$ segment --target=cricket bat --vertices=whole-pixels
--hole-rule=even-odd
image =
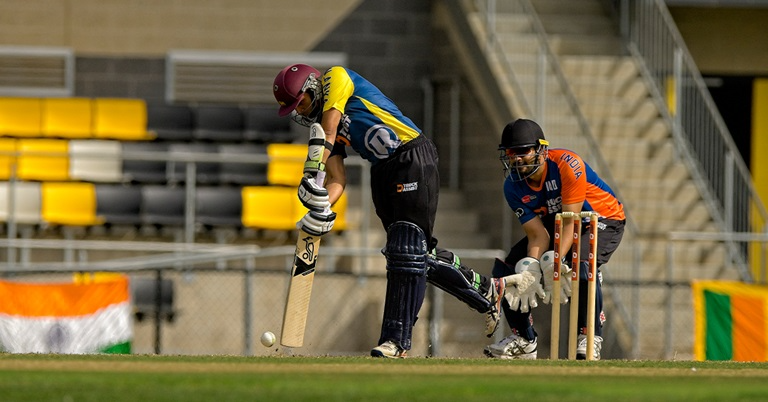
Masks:
[[[318,253],[321,237],[311,235],[299,229],[299,235],[296,246],[290,281],[284,312],[280,342],[283,347],[303,347],[304,337]],[[307,161],[321,162],[325,146],[325,134],[320,124],[315,123],[310,126],[310,134]],[[322,186],[325,175],[325,171],[319,171],[315,179],[317,184]]]

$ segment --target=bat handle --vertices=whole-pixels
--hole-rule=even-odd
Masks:
[[[318,171],[315,177],[315,180],[316,184],[322,187],[324,184],[326,173],[326,172],[321,170],[319,171]]]
[[[326,173],[325,171],[318,171],[315,177],[315,180],[316,184],[322,187],[324,184]],[[325,213],[330,213],[330,208],[326,208]]]

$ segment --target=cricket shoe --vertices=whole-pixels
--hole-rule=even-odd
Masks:
[[[501,311],[501,302],[504,296],[506,285],[504,278],[492,278],[490,288],[486,297],[492,305],[490,310],[486,314],[486,330],[485,332],[487,337],[491,337],[497,329],[500,321]]]
[[[392,341],[387,341],[376,347],[371,350],[371,356],[379,358],[406,358],[407,351],[403,349],[398,346]]]
[[[578,336],[578,340],[576,352],[576,360],[586,360],[587,346],[587,335],[580,334]],[[594,338],[594,347],[593,360],[601,360],[601,350],[603,337],[595,335]]]
[[[514,333],[513,334],[494,344],[487,346],[484,350],[485,355],[491,358],[508,359],[512,359],[533,360],[537,358],[537,339],[530,341]]]

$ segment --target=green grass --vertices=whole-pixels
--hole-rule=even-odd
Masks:
[[[262,401],[498,401],[517,400],[538,402],[549,401],[586,401],[597,398],[622,401],[699,401],[768,400],[768,364],[761,363],[666,361],[612,361],[586,362],[537,360],[533,361],[504,361],[485,359],[446,359],[414,358],[402,360],[381,360],[364,357],[252,357],[203,356],[21,355],[0,354],[0,401],[23,401]]]

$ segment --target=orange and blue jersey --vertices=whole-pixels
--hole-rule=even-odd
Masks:
[[[522,225],[537,216],[541,217],[562,212],[562,204],[582,203],[582,211],[594,211],[598,213],[601,219],[624,220],[625,216],[623,206],[612,190],[582,158],[572,151],[561,149],[549,149],[546,161],[546,174],[540,188],[535,188],[525,181],[514,182],[508,176],[504,181],[504,194],[507,202],[517,216]]]
[[[401,145],[419,136],[422,132],[410,119],[403,115],[396,105],[375,86],[353,71],[336,65],[323,74],[323,112],[335,108],[343,114],[335,142],[351,147],[366,160],[375,163],[388,158]],[[332,154],[346,155],[343,147],[335,146]]]

